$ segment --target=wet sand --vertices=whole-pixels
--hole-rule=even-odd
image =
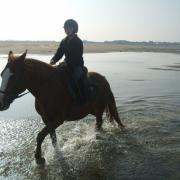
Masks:
[[[142,45],[137,43],[136,45],[128,45],[112,43],[98,42],[84,42],[84,53],[98,53],[117,52],[155,52],[174,53],[180,53],[180,46],[173,46],[149,45]],[[25,51],[26,48],[30,54],[53,54],[55,53],[57,48],[58,48],[59,42],[51,41],[0,41],[0,54],[7,54],[11,50],[15,52],[16,53],[21,53]]]

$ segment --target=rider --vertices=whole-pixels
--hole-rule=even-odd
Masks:
[[[67,36],[62,40],[55,54],[52,58],[50,62],[51,65],[53,65],[57,63],[65,54],[65,58],[64,61],[67,66],[68,70],[70,73],[70,81],[71,87],[75,92],[76,96],[78,94],[80,101],[85,101],[85,94],[82,89],[84,89],[84,83],[83,79],[84,75],[84,69],[83,50],[83,43],[81,39],[77,36],[78,28],[78,24],[75,20],[71,19],[69,19],[65,21],[64,25],[64,29]],[[78,92],[77,92],[78,90],[77,89],[81,90]]]

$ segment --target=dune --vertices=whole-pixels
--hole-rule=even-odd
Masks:
[[[84,53],[97,53],[118,52],[155,52],[176,53],[180,53],[180,44],[175,43],[165,44],[162,43],[158,45],[156,44],[148,43],[144,43],[146,44],[135,42],[137,43],[126,43],[106,42],[91,42],[85,41],[84,44]],[[55,53],[57,48],[58,48],[59,42],[51,41],[0,41],[0,54],[6,54],[11,50],[12,50],[17,53],[22,53],[26,48],[30,54],[53,54]]]

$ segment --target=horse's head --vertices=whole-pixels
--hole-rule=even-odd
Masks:
[[[24,62],[26,55],[27,51],[20,56],[16,57],[14,56],[12,51],[10,51],[8,57],[8,61],[4,69],[1,74],[2,80],[1,86],[0,89],[0,111],[8,109],[13,100],[17,98],[19,94],[26,90],[25,86],[24,69]]]

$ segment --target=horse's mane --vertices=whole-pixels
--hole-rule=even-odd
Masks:
[[[54,73],[56,73],[57,72],[55,67],[52,66],[46,63],[39,60],[27,58],[25,60],[25,66],[26,70],[30,71],[35,74],[37,75],[41,75],[41,77],[46,77],[44,78],[48,77]]]

